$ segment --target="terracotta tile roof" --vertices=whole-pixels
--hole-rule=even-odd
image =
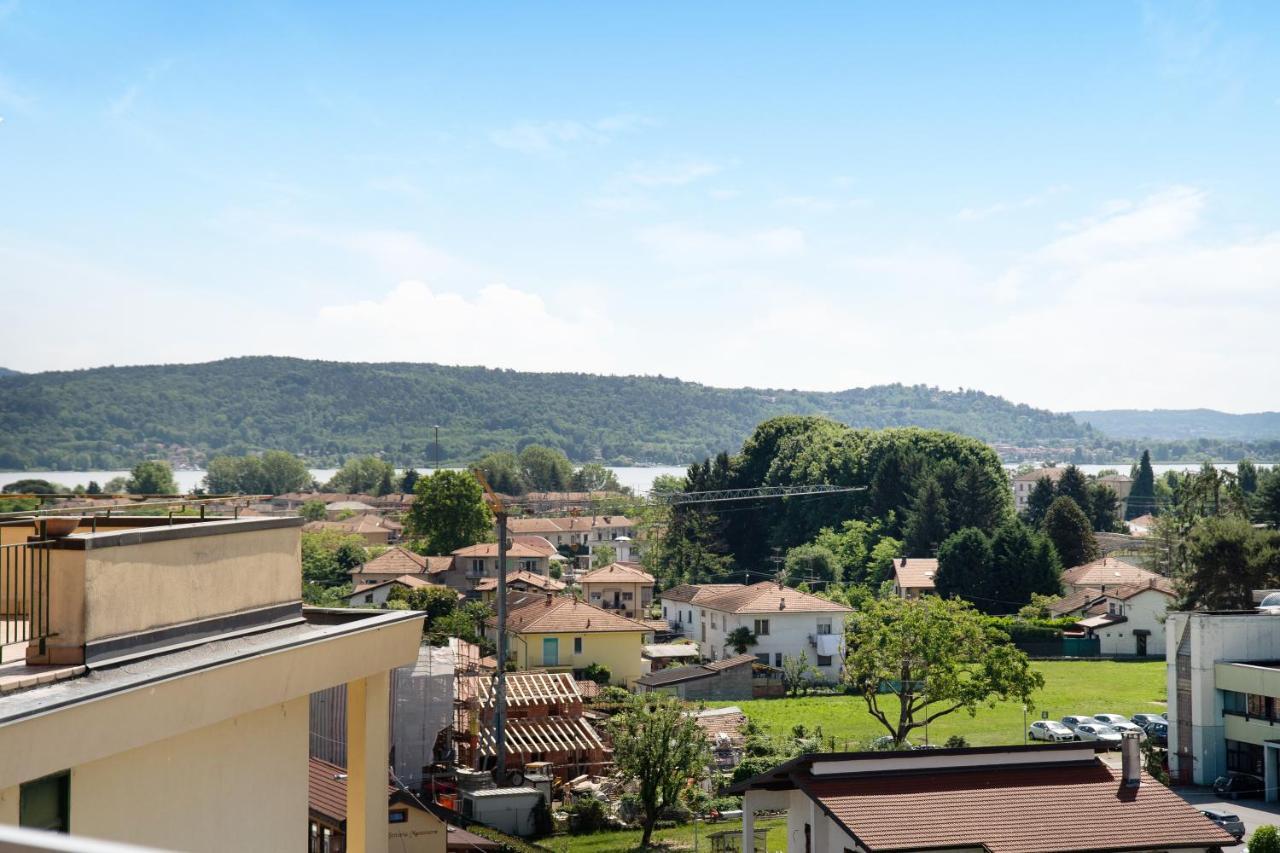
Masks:
[[[1159,575],[1115,558],[1106,557],[1064,571],[1062,575],[1062,584],[1070,586],[1113,587],[1117,586],[1144,585]]]
[[[453,558],[445,556],[422,556],[400,546],[393,546],[377,557],[351,571],[351,575],[368,574],[393,575],[440,573],[453,567]]]
[[[588,516],[584,515],[535,518],[513,518],[508,520],[508,529],[511,534],[529,534],[583,532],[597,529],[634,526],[634,522],[624,516],[618,515],[606,515]]]
[[[1056,466],[1036,469],[1013,477],[1014,482],[1023,481],[1038,482],[1042,477],[1047,477],[1052,481],[1056,483],[1063,475],[1066,471],[1066,467],[1058,467]]]
[[[1070,851],[1121,851],[1235,845],[1234,839],[1167,788],[1144,774],[1139,788],[1123,788],[1117,774],[1101,762],[1057,767],[1021,768],[1015,766],[911,775],[875,774],[870,778],[804,782],[804,788],[872,853],[930,849],[983,848],[991,853],[1052,853]]]
[[[453,556],[468,558],[476,558],[487,557],[496,558],[498,554],[498,543],[479,543],[452,551]],[[546,557],[547,555],[536,549],[513,541],[506,551],[508,558],[531,558]]]
[[[1173,582],[1168,578],[1160,576],[1151,579],[1145,584],[1119,587],[1109,590],[1105,595],[1121,600],[1126,600],[1142,593],[1153,590],[1162,593],[1171,598],[1176,597],[1176,592]]]
[[[344,768],[312,757],[309,761],[308,776],[308,800],[311,809],[339,821],[346,819],[346,783],[345,776],[346,772]]]
[[[1075,591],[1054,601],[1048,605],[1049,612],[1055,616],[1060,616],[1084,611],[1085,608],[1102,596],[1101,590],[1097,588],[1087,587]]]
[[[703,664],[708,668],[717,672],[729,669],[744,664],[755,664],[757,661],[754,655],[746,653]]]
[[[544,553],[547,557],[559,553],[557,547],[543,536],[531,535],[517,535],[511,537],[514,542]]]
[[[748,586],[741,586],[720,592],[696,603],[724,612],[736,613],[825,612],[852,612],[852,608],[770,581],[764,581]]]
[[[358,593],[364,593],[376,588],[394,584],[408,587],[412,589],[431,587],[437,587],[445,589],[450,587],[430,583],[418,575],[403,575],[396,578],[357,585],[347,597],[348,599]]]
[[[938,568],[937,558],[904,558],[895,558],[894,565],[895,577],[899,587],[903,589],[935,589],[935,579]]]
[[[577,681],[576,684],[579,692],[583,699],[592,699],[597,698],[600,694],[600,684],[594,681]]]
[[[654,584],[655,578],[634,564],[616,562],[609,565],[593,570],[578,578],[579,583],[621,582]]]
[[[518,633],[544,633],[651,632],[650,628],[636,621],[586,603],[570,596],[542,595],[533,595],[513,600],[507,619],[508,630]],[[492,617],[485,622],[490,625],[497,625]]]
[[[561,591],[567,586],[560,581],[535,573],[522,570],[517,571],[508,571],[507,576],[508,586],[522,584],[528,587],[546,591]],[[498,581],[496,577],[489,577],[479,581],[475,587],[476,591],[485,591],[496,590]]]
[[[681,601],[689,603],[700,603],[713,596],[725,592],[742,588],[742,584],[702,584],[696,585],[682,584],[664,591],[660,596],[663,601]]]
[[[709,741],[715,743],[719,734],[727,735],[731,743],[736,746],[741,745],[745,739],[742,732],[747,722],[747,717],[737,705],[722,708],[710,709],[691,713],[696,723],[705,733]]]

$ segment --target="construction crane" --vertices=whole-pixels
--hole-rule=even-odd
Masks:
[[[485,491],[496,520],[498,543],[498,572],[496,596],[497,658],[494,697],[494,736],[496,757],[495,780],[501,785],[506,777],[506,667],[508,648],[506,624],[507,606],[506,564],[507,526],[510,508],[518,507],[519,501],[507,502],[493,490],[480,468],[472,472]],[[669,507],[759,499],[772,499],[801,496],[838,494],[864,491],[866,487],[854,487],[820,484],[803,486],[776,486],[691,492],[648,492],[645,498],[655,504]],[[583,501],[567,500],[550,502],[577,507]]]

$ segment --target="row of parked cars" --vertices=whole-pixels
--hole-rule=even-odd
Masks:
[[[1136,732],[1142,740],[1150,739],[1155,745],[1167,746],[1167,716],[1163,714],[1136,714],[1131,718],[1112,713],[1103,713],[1090,716],[1082,715],[1065,715],[1060,721],[1040,720],[1031,724],[1027,733],[1030,739],[1052,742],[1081,741],[1094,741],[1110,747],[1118,747],[1125,732]]]

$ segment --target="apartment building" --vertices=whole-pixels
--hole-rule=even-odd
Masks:
[[[417,659],[423,615],[401,611],[308,609],[301,606],[300,518],[187,519],[117,518],[0,522],[0,587],[9,630],[26,636],[21,658],[0,666],[0,822],[167,849],[269,851],[308,849],[308,699],[313,692],[344,684],[351,702],[346,724],[349,747],[345,816],[349,851],[387,851],[388,682],[391,669]]]
[[[630,618],[645,619],[652,603],[655,578],[637,565],[621,562],[617,562],[586,573],[578,578],[585,599],[590,603],[608,610],[617,611]]]

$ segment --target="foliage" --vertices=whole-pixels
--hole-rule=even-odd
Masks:
[[[603,491],[622,492],[623,489],[614,472],[597,462],[590,462],[583,465],[573,472],[570,482],[570,488],[574,491]]]
[[[303,503],[300,509],[300,515],[309,521],[317,521],[324,520],[326,516],[326,504],[320,500],[310,500]]]
[[[522,495],[527,489],[519,459],[515,454],[508,451],[499,451],[486,454],[470,467],[481,471],[490,487],[497,493],[515,496]]]
[[[938,569],[935,579],[936,593],[944,597],[959,596],[975,604],[980,609],[989,612],[999,607],[999,592],[993,570],[994,561],[990,542],[982,532],[974,528],[966,528],[953,534],[944,541],[938,550]]]
[[[348,459],[325,486],[330,491],[357,494],[375,494],[379,486],[394,476],[394,466],[374,456],[369,455]]]
[[[962,735],[951,735],[944,743],[944,748],[966,748],[970,746],[966,738]]]
[[[307,466],[302,460],[290,453],[271,449],[261,455],[251,455],[238,457],[222,456],[215,457],[208,462],[204,485],[205,490],[212,494],[266,494],[275,495],[300,491],[310,486],[314,482]]]
[[[1073,498],[1062,496],[1055,499],[1049,508],[1042,523],[1044,532],[1052,543],[1064,567],[1073,567],[1087,563],[1097,558],[1099,550],[1088,518]]]
[[[1089,483],[1088,479],[1076,465],[1067,465],[1055,486],[1055,496],[1071,497],[1082,510],[1090,505],[1088,490]]]
[[[588,681],[592,681],[600,685],[608,684],[611,680],[612,675],[609,667],[597,662],[593,662],[583,669],[582,675],[582,679]]]
[[[786,554],[784,565],[787,585],[798,586],[803,582],[811,586],[817,582],[819,590],[840,579],[839,564],[834,553],[828,548],[820,544],[808,543],[789,549]]]
[[[643,814],[641,846],[648,848],[656,821],[665,809],[677,803],[680,791],[690,780],[704,774],[708,758],[708,746],[702,730],[693,719],[685,714],[682,704],[667,697],[649,695],[636,699],[629,709],[613,717],[609,724],[614,743],[614,759],[618,773],[624,780],[638,783],[638,793]]]
[[[411,467],[406,469],[401,478],[398,485],[400,492],[407,494],[412,494],[415,486],[421,475],[415,469]]]
[[[124,491],[132,495],[155,494],[178,494],[178,488],[174,479],[171,466],[167,461],[159,460],[143,461],[134,466],[129,477],[124,485]]]
[[[1061,564],[1055,547],[1047,537],[1014,517],[997,529],[991,540],[993,563],[993,598],[1001,603],[999,607],[980,607],[988,612],[1007,612],[1033,600],[1038,596],[1057,596],[1061,591]]]
[[[326,587],[339,586],[350,582],[350,571],[364,563],[367,558],[364,538],[357,535],[344,535],[332,529],[316,532],[304,532],[301,536],[301,559],[303,580]]]
[[[1275,466],[1260,479],[1258,488],[1253,499],[1253,509],[1256,519],[1274,528],[1280,527],[1280,466]]]
[[[793,697],[806,693],[819,672],[809,661],[806,651],[802,650],[798,655],[784,655],[781,666],[783,683],[789,695]]]
[[[592,548],[592,569],[608,566],[616,562],[616,551],[612,546],[606,545],[594,545]]]
[[[1086,511],[1093,529],[1100,532],[1121,532],[1120,502],[1116,493],[1109,485],[1096,481],[1089,482],[1087,489],[1087,504],[1081,506]]]
[[[1271,587],[1280,576],[1280,532],[1254,529],[1245,519],[1233,516],[1200,518],[1186,536],[1186,560],[1177,578],[1182,607],[1186,609],[1249,609],[1253,607],[1252,589]]]
[[[490,535],[493,519],[480,484],[470,472],[443,469],[419,480],[415,487],[415,498],[405,518],[406,533],[424,540],[429,553],[448,554],[457,549],[483,541]]]
[[[1249,839],[1248,850],[1252,853],[1280,853],[1280,831],[1276,826],[1268,824],[1257,827]]]
[[[1150,452],[1144,448],[1133,476],[1134,481],[1126,503],[1126,521],[1146,514],[1157,514],[1158,510],[1155,498],[1155,480],[1151,462]]]
[[[919,557],[933,556],[947,536],[949,528],[946,503],[941,484],[936,477],[926,477],[913,499],[904,528],[904,545],[908,556]]]
[[[594,833],[606,828],[609,824],[607,803],[603,800],[592,796],[583,796],[577,798],[569,810],[570,818],[570,831],[576,834]]]
[[[374,495],[379,497],[391,494],[394,490],[393,476],[394,472],[393,468],[388,467],[383,471],[376,487],[373,492]]]
[[[673,508],[663,535],[654,547],[645,550],[646,563],[672,584],[722,582],[728,579],[733,567],[733,559],[724,553],[726,547],[718,534],[719,525],[716,516],[699,507],[688,506]]]
[[[537,444],[529,444],[520,451],[518,459],[523,481],[528,489],[536,491],[568,491],[573,472],[572,466],[563,451]]]
[[[973,716],[980,705],[994,706],[997,701],[1016,699],[1029,706],[1032,694],[1044,685],[1044,678],[1030,667],[1029,660],[998,631],[986,629],[980,615],[961,600],[927,596],[917,600],[889,599],[870,602],[863,611],[851,615],[846,677],[862,696],[871,715],[879,721],[898,745],[914,730],[961,709]],[[898,708],[891,711],[886,704],[895,700]]]
[[[1047,476],[1042,476],[1036,482],[1028,496],[1028,501],[1023,513],[1024,520],[1032,526],[1039,527],[1055,498],[1055,488],[1052,480]]]
[[[311,581],[303,581],[303,601],[307,606],[326,607],[341,607],[346,606],[345,596],[352,592],[352,584],[347,583],[336,586],[327,586],[323,584]]]
[[[396,585],[388,596],[388,600],[404,600],[411,610],[425,612],[427,616],[425,630],[430,633],[434,631],[433,626],[437,621],[450,616],[458,610],[458,594],[448,587],[434,586],[422,587],[410,590]]]
[[[32,494],[67,494],[70,490],[65,486],[42,478],[22,478],[5,485],[1,491],[5,493]]]
[[[738,654],[742,654],[746,652],[748,648],[757,644],[757,639],[751,629],[745,626],[739,626],[726,635],[726,643],[735,650]]]

